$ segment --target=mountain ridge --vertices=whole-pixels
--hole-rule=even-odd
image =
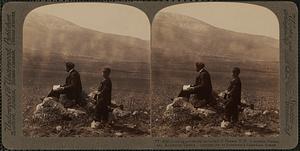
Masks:
[[[183,55],[185,58],[194,59],[196,55],[198,57],[211,55],[229,57],[242,60],[265,61],[279,61],[279,40],[270,37],[259,35],[253,35],[246,33],[241,33],[220,28],[214,26],[200,20],[184,15],[166,12],[156,15],[152,27],[153,38],[152,45],[152,53],[158,53],[162,56],[174,57],[174,60],[180,60]],[[190,53],[190,55],[186,54]]]
[[[171,12],[160,12],[160,15],[164,14],[167,15],[171,16],[172,15],[177,16],[181,16],[183,17],[192,19],[197,20],[203,24],[205,24],[209,26],[211,26],[215,28],[222,29],[220,30],[225,30],[227,31],[236,33],[241,34],[245,34],[251,36],[257,36],[263,38],[275,40],[280,40],[278,39],[264,35],[253,34],[242,32],[240,32],[232,30],[219,27],[213,25],[203,21],[199,19],[192,16],[185,15],[183,14],[179,14]]]
[[[30,13],[26,18],[24,25],[23,31],[24,39],[23,43],[24,51],[34,53],[39,53],[47,55],[49,53],[54,52],[59,52],[64,55],[74,55],[74,54],[86,56],[92,56],[97,57],[102,60],[114,60],[116,61],[121,60],[144,61],[149,58],[150,48],[150,41],[144,40],[134,37],[127,36],[101,32],[86,28],[52,15],[37,13]]]

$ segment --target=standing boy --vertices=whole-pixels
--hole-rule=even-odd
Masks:
[[[233,79],[230,81],[230,85],[227,90],[228,98],[229,99],[225,107],[225,119],[230,122],[232,122],[234,123],[238,121],[238,113],[239,115],[238,105],[240,105],[241,95],[241,82],[239,77],[240,71],[241,70],[237,67],[234,67],[232,71],[232,75]]]
[[[111,70],[110,68],[104,68],[102,71],[102,75],[103,79],[100,83],[98,90],[97,98],[96,109],[95,113],[96,119],[94,120],[105,123],[108,122],[109,111],[109,107],[111,104],[111,103],[112,83],[110,77],[109,77]]]

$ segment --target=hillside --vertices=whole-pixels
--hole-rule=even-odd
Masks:
[[[26,18],[23,31],[24,37],[23,45],[24,47],[24,52],[28,54],[42,54],[46,56],[51,53],[58,53],[64,55],[68,55],[86,57],[93,57],[100,60],[105,61],[126,61],[147,62],[150,54],[150,46],[149,41],[142,40],[137,38],[100,32],[81,27],[75,24],[60,18],[54,16],[32,12]]]
[[[258,61],[277,62],[279,59],[279,41],[275,39],[263,36],[235,32],[215,27],[197,19],[183,15],[164,12],[158,14],[155,18],[152,27],[152,48],[153,58],[155,61],[170,62],[186,62],[192,60],[198,60],[207,56],[212,57],[218,57],[225,60],[252,61]]]

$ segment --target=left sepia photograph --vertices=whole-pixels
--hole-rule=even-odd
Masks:
[[[23,80],[22,98],[23,112],[23,135],[29,137],[123,137],[150,136],[150,24],[146,15],[138,9],[127,5],[115,4],[70,3],[66,4],[56,4],[39,7],[31,11],[25,18],[23,29],[23,54],[22,58]]]

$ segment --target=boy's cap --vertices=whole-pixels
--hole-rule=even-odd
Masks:
[[[236,67],[234,67],[232,71],[232,72],[237,73],[239,74],[240,72],[240,68]]]
[[[197,67],[205,67],[205,64],[202,62],[197,62],[195,63]]]
[[[111,69],[109,68],[103,68],[102,72],[109,73],[111,72]]]

